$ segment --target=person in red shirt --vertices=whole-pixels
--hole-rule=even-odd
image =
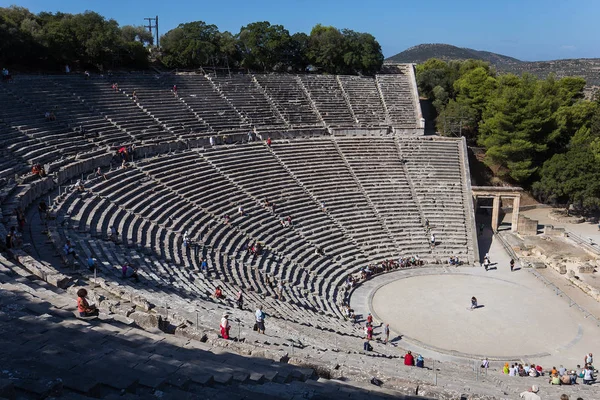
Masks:
[[[372,324],[373,322],[373,318],[370,312],[367,317],[367,322],[368,324]]]
[[[411,352],[412,351],[408,351],[406,355],[404,357],[404,365],[410,366],[414,366],[414,358]]]
[[[94,305],[89,305],[89,304],[86,298],[87,296],[87,290],[82,288],[77,291],[77,306],[80,317],[87,317],[91,316],[96,315],[98,311]]]
[[[271,147],[272,141],[270,137],[268,137],[266,141],[267,146]]]

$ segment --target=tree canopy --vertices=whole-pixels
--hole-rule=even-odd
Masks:
[[[121,28],[114,20],[105,18],[97,13],[89,11],[81,14],[50,13],[46,12],[33,14],[23,7],[12,6],[7,8],[0,8],[0,61],[5,65],[34,66],[41,69],[62,69],[67,64],[73,66],[78,65],[84,68],[95,68],[102,69],[120,67],[145,68],[148,64],[148,53],[145,46],[152,43],[152,36],[142,27],[125,26]]]
[[[446,62],[435,59],[431,59],[417,67],[417,82],[421,94],[431,100],[437,113],[436,127],[442,134],[451,135],[460,131],[471,143],[485,148],[485,161],[501,178],[531,188],[539,200],[561,204],[573,204],[587,211],[600,207],[600,186],[593,183],[600,179],[600,168],[596,166],[600,158],[600,109],[598,101],[583,100],[584,79],[574,77],[566,77],[559,79],[552,75],[543,80],[528,74],[520,76],[509,74],[499,75],[487,64],[481,61]]]
[[[162,61],[169,68],[197,68],[203,66],[242,68],[253,71],[266,72],[304,71],[309,65],[318,70],[327,73],[372,74],[379,70],[383,63],[383,56],[380,45],[372,35],[346,29],[340,30],[334,27],[317,25],[312,29],[310,35],[300,32],[292,35],[283,25],[273,25],[266,21],[251,23],[240,28],[239,32],[234,35],[229,32],[220,32],[216,26],[206,24],[203,20],[180,25],[176,28],[166,33],[161,39],[163,54]]]

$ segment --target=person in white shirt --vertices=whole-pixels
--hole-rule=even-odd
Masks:
[[[517,374],[518,368],[514,363],[509,370],[509,376],[516,376]]]
[[[221,335],[223,339],[229,339],[229,336],[230,324],[228,320],[228,315],[226,312],[221,319],[220,327]]]
[[[431,234],[430,243],[431,241],[431,246],[432,248],[435,247],[436,242],[436,238],[434,234]]]
[[[487,358],[487,357],[482,360],[481,368],[485,368],[485,369],[489,368],[489,362]]]
[[[259,333],[265,334],[265,330],[264,319],[265,315],[263,311],[262,310],[262,306],[259,306],[255,313],[258,334]]]
[[[520,393],[520,397],[526,400],[541,400],[541,397],[537,394],[539,390],[538,386],[534,385],[529,389],[530,390]]]

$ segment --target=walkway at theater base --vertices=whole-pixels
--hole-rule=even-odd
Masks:
[[[573,307],[565,300],[546,287],[526,269],[510,272],[507,260],[503,258],[488,273],[483,268],[439,266],[394,272],[376,277],[355,290],[350,304],[359,314],[374,313],[376,328],[380,322],[389,323],[392,333],[391,338],[402,335],[395,343],[427,356],[443,360],[478,359],[485,356],[500,360],[520,360],[542,364],[545,368],[551,364],[577,365],[581,363],[581,355],[595,349],[600,328]],[[483,307],[470,311],[470,296],[475,296]]]

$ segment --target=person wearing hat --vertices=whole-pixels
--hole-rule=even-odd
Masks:
[[[221,335],[223,339],[229,339],[230,324],[228,318],[228,313],[224,313],[222,318],[221,320],[220,327]]]
[[[537,395],[539,389],[537,385],[532,385],[530,389],[527,391],[520,393],[520,397],[525,399],[526,400],[541,400],[541,396]]]

